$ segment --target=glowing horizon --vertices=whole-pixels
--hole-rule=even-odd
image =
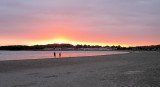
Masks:
[[[36,45],[40,45],[55,44],[71,44],[75,46],[76,45],[89,45],[93,46],[97,45],[102,46],[118,46],[119,45],[125,47],[134,46],[132,47],[137,46],[150,46],[148,45],[131,45],[123,44],[109,43],[105,44],[107,43],[90,42],[80,42],[67,39],[63,38],[56,38],[56,39],[45,41],[31,42],[28,43],[27,41],[27,44],[22,44],[24,43],[19,44],[15,43],[9,44],[7,45],[26,45],[31,46]],[[160,45],[158,44],[150,44],[153,45]],[[4,46],[6,45],[2,45],[0,46]]]
[[[4,0],[0,0],[0,46],[7,45],[29,45],[61,43],[69,43],[74,45],[78,44],[97,45],[108,46],[116,45],[127,46],[125,47],[132,46],[156,45],[160,44],[160,28],[159,30],[160,24],[160,10],[159,12],[160,5],[160,1],[156,0],[120,0],[122,1],[116,0],[60,0],[56,0],[52,1],[48,0],[39,0],[38,3],[34,0],[26,0],[28,1],[16,0],[8,1]]]

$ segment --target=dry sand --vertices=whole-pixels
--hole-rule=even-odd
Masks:
[[[160,87],[160,53],[158,52],[131,52],[133,53],[117,55],[105,56],[85,57],[73,58],[69,58],[61,59],[63,58],[55,59],[48,59],[30,60],[8,61],[1,61],[0,64],[0,87]]]

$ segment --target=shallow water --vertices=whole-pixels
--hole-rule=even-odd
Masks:
[[[38,59],[51,58],[55,58],[53,54],[55,52],[53,51],[0,51],[0,61],[7,60],[16,60],[31,59]],[[120,54],[124,54],[129,52],[115,51],[55,51],[56,53],[56,58],[59,58],[59,53],[63,54],[61,56],[61,58],[72,57],[88,56],[92,56],[103,55],[107,55]]]

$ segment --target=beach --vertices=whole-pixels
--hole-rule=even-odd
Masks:
[[[70,58],[52,58],[44,59],[24,60],[2,61],[0,61],[0,87],[160,87],[160,53],[158,52],[146,52],[142,51],[140,52],[136,51],[138,52],[131,52],[127,54],[122,54],[97,56]]]

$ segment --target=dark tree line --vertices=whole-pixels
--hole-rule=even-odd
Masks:
[[[103,47],[98,45],[93,46],[89,45],[77,45],[75,46],[71,44],[49,44],[47,45],[36,45],[32,46],[20,45],[4,46],[0,46],[0,50],[14,50],[12,51],[16,50],[14,51],[19,50],[36,50],[34,51],[38,50],[42,50],[46,48],[72,48],[76,49],[81,48],[110,48],[114,50],[130,50],[137,51],[135,50],[142,51],[160,51],[160,45],[143,46],[131,47],[121,47],[120,45],[118,46],[107,46]]]
[[[75,46],[71,44],[47,44],[49,45],[45,45],[44,47],[49,48],[58,48],[56,47],[65,48],[71,48]]]
[[[14,45],[10,46],[0,46],[0,50],[14,50],[12,51],[16,50],[14,51],[19,50],[40,50],[44,49],[44,46],[40,45],[29,46],[21,45]]]
[[[150,46],[143,46],[129,47],[120,47],[122,46],[117,47],[117,50],[127,50],[140,51],[160,51],[160,45],[152,45]]]

